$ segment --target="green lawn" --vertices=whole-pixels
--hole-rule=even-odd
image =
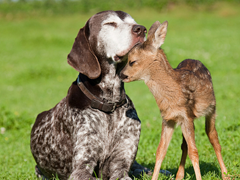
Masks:
[[[51,108],[65,96],[70,85],[76,78],[78,73],[67,64],[66,58],[71,48],[78,31],[95,11],[91,11],[86,14],[52,14],[44,15],[37,13],[10,13],[0,14],[0,129],[0,179],[35,179],[34,168],[35,164],[30,151],[30,135],[31,127],[38,113]],[[161,22],[168,20],[168,32],[163,47],[171,64],[174,68],[183,60],[189,58],[201,60],[210,71],[212,76],[217,102],[217,115],[216,126],[219,136],[224,162],[232,179],[240,179],[240,47],[240,4],[232,4],[218,3],[209,8],[202,6],[197,7],[177,6],[170,6],[165,10],[158,12],[152,9],[129,10],[122,9],[130,14],[140,24],[145,25],[148,29],[157,19]],[[159,110],[151,93],[143,82],[134,82],[125,85],[127,93],[132,99],[142,122],[142,129],[137,160],[141,164],[153,169],[155,161],[155,153],[160,139],[161,129],[161,120]],[[221,171],[213,149],[204,131],[204,118],[195,121],[196,133],[196,142],[199,153],[201,172],[204,180],[221,179]],[[181,131],[178,126],[175,131],[166,156],[162,165],[162,169],[166,169],[176,174],[181,155]],[[185,179],[195,179],[194,171],[191,162],[188,157],[186,165],[186,172]],[[145,176],[139,179],[145,180],[152,178]],[[168,177],[160,176],[164,179],[169,179]]]

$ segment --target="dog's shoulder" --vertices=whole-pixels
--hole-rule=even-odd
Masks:
[[[57,117],[63,117],[65,112],[66,115],[66,108],[67,110],[66,102],[66,98],[63,98],[57,105],[49,110],[45,111],[44,111],[37,115],[35,122],[33,126],[32,131],[33,132],[40,127],[46,126],[46,124],[50,124],[53,117],[55,118],[53,119],[60,119]]]
[[[90,101],[82,92],[77,85],[77,83],[75,80],[71,85],[68,90],[67,96],[62,99],[56,106],[49,110],[41,112],[42,113],[38,114],[35,122],[33,128],[33,130],[37,127],[41,126],[41,124],[44,124],[50,121],[52,118],[60,120],[68,120],[66,119],[71,113],[72,115],[72,111],[80,113],[83,110],[89,107],[90,103]]]

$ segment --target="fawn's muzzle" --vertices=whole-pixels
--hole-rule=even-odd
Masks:
[[[120,79],[123,81],[129,78],[128,77],[128,76],[124,74],[121,72],[120,75]]]

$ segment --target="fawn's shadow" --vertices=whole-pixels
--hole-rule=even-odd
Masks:
[[[221,173],[218,168],[214,163],[201,161],[199,162],[200,166],[201,175],[203,176],[209,173],[210,172],[216,174],[219,178],[220,180],[221,178]],[[186,179],[186,173],[190,175],[192,177],[191,180],[196,180],[195,174],[192,164],[190,164],[190,165],[186,167],[185,165],[185,176],[184,176]],[[166,170],[172,173],[172,176],[173,174],[175,179],[178,169],[178,167],[174,168],[163,169]],[[142,163],[140,164],[152,170],[153,171],[155,163],[145,164],[146,163]]]

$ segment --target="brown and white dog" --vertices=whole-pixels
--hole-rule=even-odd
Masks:
[[[119,77],[119,73],[125,64],[126,54],[138,43],[143,42],[145,38],[146,28],[137,24],[131,16],[121,11],[106,11],[94,15],[89,19],[84,27],[80,29],[68,58],[68,63],[80,73],[77,81],[73,82],[68,91],[67,96],[60,101],[55,107],[38,115],[31,133],[31,150],[34,158],[37,164],[36,169],[37,176],[43,179],[49,179],[55,176],[62,180],[66,180],[70,177],[71,180],[94,180],[98,177],[104,180],[108,179],[113,180],[129,180],[128,172],[135,158],[137,151],[141,128],[141,124],[131,100],[126,96],[123,83]]]

